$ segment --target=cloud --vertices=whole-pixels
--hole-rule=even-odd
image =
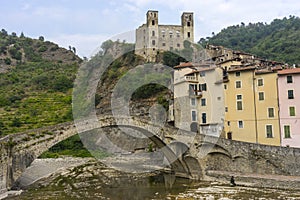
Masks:
[[[166,0],[162,1],[140,0],[113,0],[109,1],[99,0],[91,0],[87,3],[82,1],[75,1],[71,3],[69,0],[48,1],[26,0],[21,0],[17,1],[6,1],[0,8],[0,23],[3,28],[19,33],[23,31],[25,35],[36,37],[42,35],[65,47],[71,46],[75,46],[81,56],[88,56],[99,45],[111,35],[129,30],[133,30],[145,22],[145,15],[148,9],[154,9],[159,11],[160,23],[169,24],[178,24],[180,20],[180,16],[183,11],[190,11],[194,12],[195,20],[195,39],[196,41],[203,37],[210,36],[212,32],[218,33],[221,29],[231,25],[235,25],[244,22],[245,24],[259,22],[270,22],[275,18],[281,18],[285,16],[293,15],[300,16],[300,1],[296,0],[276,0],[272,1],[252,0],[245,1],[237,0]]]

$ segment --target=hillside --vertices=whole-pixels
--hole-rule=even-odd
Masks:
[[[15,33],[9,34],[3,29],[0,33],[0,135],[7,134],[54,124],[71,120],[72,118],[71,106],[72,98],[71,98],[73,83],[81,59],[72,51],[61,48],[56,44],[45,40],[42,36],[37,39],[33,39],[26,37],[22,34],[18,37]]]
[[[258,22],[260,23],[249,23],[247,26],[243,23],[225,28],[218,33],[211,36],[213,37],[201,38],[198,43],[205,46],[207,44],[219,45],[236,50],[238,50],[254,54],[262,58],[283,62],[300,65],[300,17],[290,16],[289,18],[277,19],[274,20],[269,24]]]

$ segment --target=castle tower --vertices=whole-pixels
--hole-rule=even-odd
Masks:
[[[147,26],[149,27],[154,26],[158,26],[158,11],[149,10],[146,14],[147,22]]]
[[[158,11],[155,11],[149,10],[146,15],[147,19],[147,22],[148,32],[146,37],[148,37],[148,43],[146,47],[147,49],[146,48],[148,58],[146,59],[149,61],[155,61],[158,49],[158,42],[159,44],[158,37],[159,34],[158,29]]]
[[[194,24],[193,13],[191,12],[183,12],[182,17],[181,15],[181,20],[183,32],[183,39],[186,40],[190,41],[190,42],[194,43]]]

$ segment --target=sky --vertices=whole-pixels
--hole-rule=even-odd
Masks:
[[[36,38],[40,36],[44,36],[45,40],[52,41],[63,47],[74,46],[81,57],[85,56],[90,57],[100,46],[102,42],[108,39],[125,38],[127,41],[134,42],[134,32],[137,27],[145,23],[147,10],[155,10],[159,11],[159,24],[180,24],[180,18],[183,11],[194,12],[195,28],[195,43],[202,37],[211,36],[212,32],[217,33],[222,29],[232,25],[236,25],[244,22],[245,24],[259,22],[265,22],[270,23],[273,19],[287,17],[291,15],[300,16],[300,0],[196,0],[89,0],[0,0],[1,4],[0,9],[0,29],[6,29],[9,33],[16,32],[18,36],[23,32],[25,36]]]

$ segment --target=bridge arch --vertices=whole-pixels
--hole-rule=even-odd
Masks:
[[[176,155],[163,140],[165,135],[169,131],[177,131],[178,129],[167,128],[165,129],[146,120],[135,118],[134,117],[129,119],[124,118],[118,119],[118,124],[113,116],[101,116],[96,124],[88,120],[79,122],[84,124],[84,128],[83,130],[78,129],[74,123],[64,123],[62,124],[39,129],[33,130],[3,138],[1,142],[5,143],[12,139],[13,146],[11,147],[11,151],[3,147],[6,145],[1,145],[3,156],[1,160],[4,167],[0,170],[0,190],[4,189],[11,188],[13,184],[33,161],[44,152],[56,144],[80,132],[84,132],[84,129],[91,130],[96,128],[109,127],[125,127],[137,130],[141,132],[159,147],[170,163],[173,170],[183,173],[188,174],[184,165],[177,157]]]

